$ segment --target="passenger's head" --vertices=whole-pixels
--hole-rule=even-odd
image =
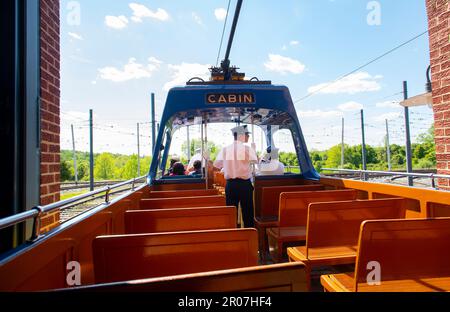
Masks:
[[[233,134],[235,141],[239,141],[244,143],[248,143],[251,132],[247,130],[247,125],[243,125],[245,126],[239,126],[231,130]]]
[[[180,176],[185,175],[185,170],[184,166],[181,162],[177,162],[173,165],[172,174],[176,176]]]
[[[202,164],[200,160],[196,160],[193,165],[194,169],[197,171],[201,170],[202,166]]]
[[[177,156],[172,156],[172,158],[170,160],[170,168],[173,168],[174,164],[181,161],[180,160]]]

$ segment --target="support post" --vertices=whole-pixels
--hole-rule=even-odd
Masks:
[[[94,161],[93,142],[93,111],[94,110],[90,109],[89,113],[89,117],[90,137],[90,191],[93,191],[94,189]]]
[[[140,125],[141,124],[137,123],[137,176],[139,177],[141,176],[140,159]]]
[[[78,185],[78,177],[77,164],[76,151],[74,135],[74,131],[73,124],[71,126],[72,140],[73,156],[74,172],[75,184]]]
[[[386,143],[387,157],[388,167],[388,171],[392,171],[391,155],[390,148],[390,142],[389,125],[387,118],[386,121]]]
[[[404,109],[405,119],[406,145],[406,169],[407,173],[413,173],[412,162],[411,138],[410,127],[409,112],[409,108],[405,107]],[[408,100],[408,88],[407,81],[403,81],[403,86],[404,100]],[[412,177],[408,177],[408,183],[409,187],[414,185],[413,179]]]
[[[346,119],[342,118],[342,129],[341,152],[341,169],[345,168],[344,167],[345,159],[345,145],[344,136],[345,124],[345,120]]]
[[[190,127],[188,124],[187,129],[187,160],[189,164],[191,160],[191,154],[190,137]]]
[[[366,152],[365,133],[364,116],[364,110],[361,110],[361,123],[362,141],[362,166],[364,171],[367,170],[367,166],[366,159],[367,161]],[[367,180],[367,175],[365,172],[363,175],[363,179],[366,180]]]
[[[209,189],[209,173],[208,175],[209,166],[208,159],[202,155],[202,156],[205,160],[205,174],[206,186],[206,190]],[[207,132],[208,120],[206,116],[205,121],[205,145],[207,153],[206,153],[209,157],[208,140],[208,136]]]
[[[155,95],[153,92],[151,95],[151,116],[152,134],[152,149],[153,153],[155,153],[156,131],[156,126],[155,107]],[[158,133],[159,131],[159,126],[158,128]]]

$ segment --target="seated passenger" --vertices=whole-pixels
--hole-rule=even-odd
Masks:
[[[279,150],[278,148],[274,148],[268,147],[267,152],[262,159],[260,164],[258,166],[257,175],[284,175],[285,167],[279,160]]]
[[[196,160],[193,164],[194,171],[190,172],[189,175],[202,175],[202,162],[200,160]]]
[[[184,165],[181,162],[177,162],[173,165],[172,172],[170,175],[171,176],[185,176],[185,169]]]
[[[175,163],[180,162],[180,160],[178,156],[174,155],[170,160],[170,165],[168,170],[166,176],[171,176],[173,171],[173,166],[174,168]]]
[[[196,170],[194,167],[194,163],[197,161],[200,161],[203,168],[204,166],[205,168],[205,160],[209,159],[209,153],[206,149],[203,153],[203,157],[202,158],[201,148],[197,148],[195,151],[195,155],[193,156],[192,157],[187,167],[187,171],[190,172],[192,172]]]

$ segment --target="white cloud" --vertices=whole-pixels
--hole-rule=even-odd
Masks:
[[[343,113],[339,111],[334,110],[330,111],[314,110],[311,110],[307,111],[299,111],[299,116],[302,118],[331,118],[342,117],[343,115]]]
[[[224,21],[227,15],[227,10],[223,8],[217,8],[214,13],[217,20],[222,21]]]
[[[300,42],[295,40],[291,40],[293,41],[290,41],[290,45],[292,46],[296,46],[300,44]]]
[[[388,101],[384,102],[376,103],[376,107],[381,108],[401,108],[400,103],[399,101]]]
[[[168,65],[169,69],[172,73],[172,80],[168,82],[164,85],[164,90],[167,91],[173,87],[183,85],[191,78],[196,77],[203,78],[204,80],[208,80],[210,76],[209,67],[210,69],[211,65],[205,65],[193,63],[183,63],[179,65],[174,65],[170,64]]]
[[[159,8],[155,11],[153,11],[141,4],[135,3],[130,3],[129,6],[132,10],[133,11],[133,15],[131,18],[133,21],[139,23],[143,21],[143,18],[148,18],[155,19],[161,21],[168,21],[170,17],[168,13],[163,9]]]
[[[106,16],[105,19],[105,23],[108,27],[116,29],[121,29],[126,28],[129,22],[127,18],[125,16],[121,15],[122,16]]]
[[[338,108],[342,111],[355,111],[363,109],[364,107],[363,105],[357,102],[351,101],[346,103],[345,103],[338,106]]]
[[[387,119],[388,120],[393,120],[398,118],[402,116],[402,113],[398,112],[391,112],[389,113],[383,114],[374,118],[373,120],[377,122],[383,122]]]
[[[114,67],[106,67],[99,69],[100,77],[105,80],[109,80],[115,82],[122,82],[131,80],[135,79],[150,78],[153,72],[157,70],[162,62],[153,57],[148,59],[149,64],[145,65],[137,63],[135,58],[130,58],[127,64],[123,68],[122,70]]]
[[[281,49],[282,51],[286,51],[287,50],[287,46],[285,45],[283,45]]]
[[[192,12],[192,17],[196,23],[202,26],[204,25],[202,20],[198,14],[194,12]]]
[[[68,35],[73,38],[77,40],[84,40],[82,36],[76,33],[70,32],[69,31]]]
[[[85,58],[81,56],[75,55],[69,55],[69,58],[74,61],[87,64],[92,64],[93,62],[92,60]]]
[[[305,65],[300,62],[300,61],[279,55],[269,54],[269,61],[264,64],[265,68],[269,71],[277,72],[283,74],[289,73],[296,74],[301,74],[305,69]]]
[[[359,72],[348,76],[336,82],[329,82],[310,87],[308,90],[309,93],[314,93],[318,92],[324,94],[334,94],[345,93],[353,95],[357,93],[379,91],[381,88],[381,86],[377,80],[381,79],[383,77],[381,75],[373,76],[366,72]]]

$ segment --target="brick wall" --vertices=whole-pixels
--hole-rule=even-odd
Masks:
[[[450,0],[426,0],[429,24],[430,54],[432,73],[433,99],[433,106],[435,122],[436,150],[438,173],[443,174],[450,174]],[[440,188],[450,190],[450,185],[448,180],[439,180],[439,184]]]
[[[59,14],[60,6],[59,0],[40,0],[40,12],[41,16],[40,25],[41,35],[40,39],[41,49],[41,119],[41,182],[40,191],[41,205],[52,203],[60,200],[60,12]],[[59,223],[59,212],[44,216],[41,220],[43,232],[47,231]]]

